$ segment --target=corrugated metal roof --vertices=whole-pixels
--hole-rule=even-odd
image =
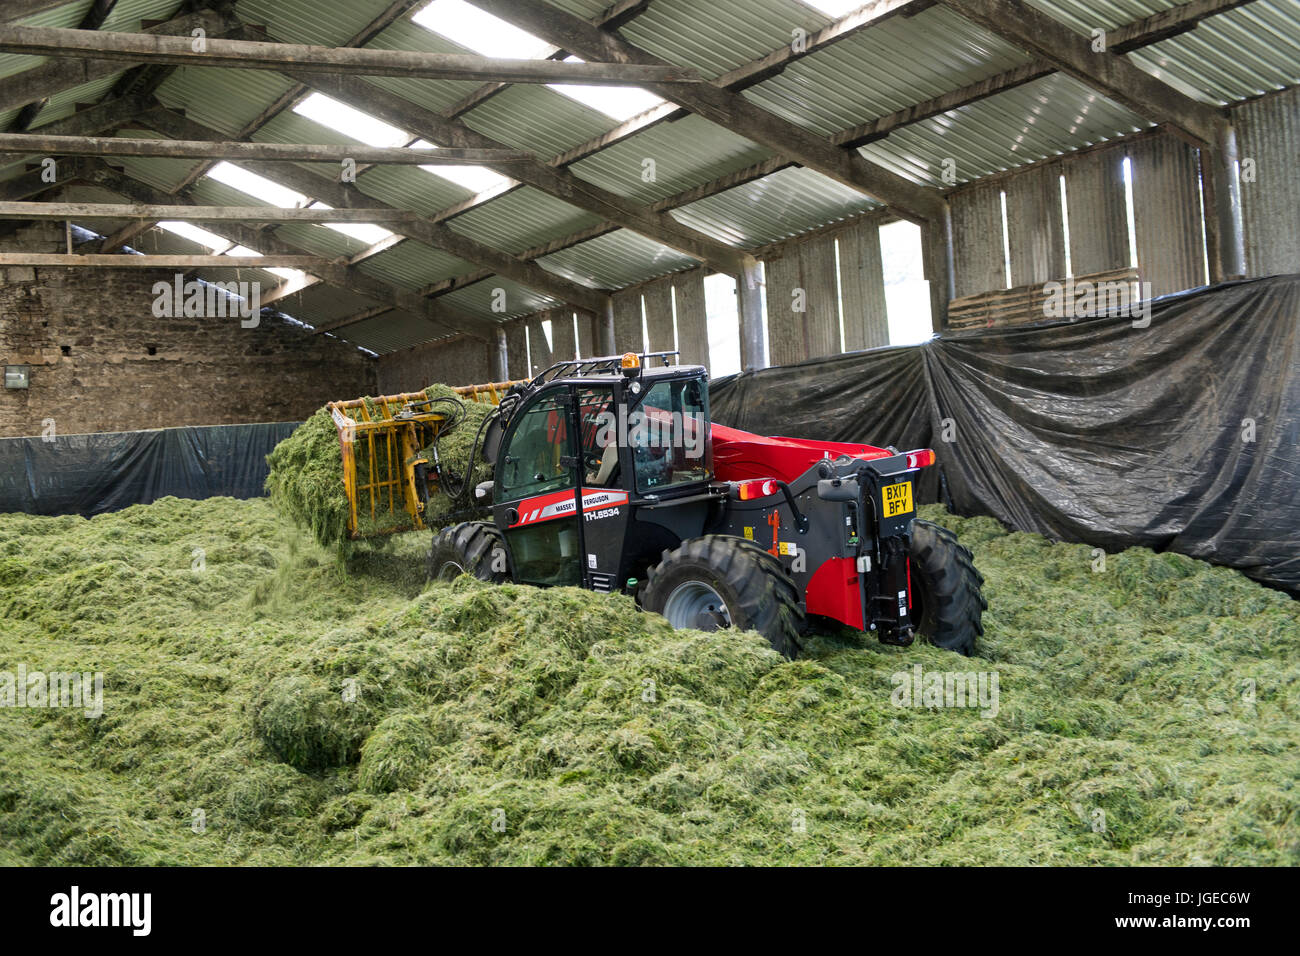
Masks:
[[[691,258],[629,230],[620,229],[539,259],[538,263],[549,270],[583,284],[601,288],[616,289],[667,273],[693,268],[698,263]]]
[[[895,17],[794,63],[781,74],[745,92],[747,98],[791,122],[827,135],[991,76],[1030,60],[1023,52],[940,5],[909,18]]]
[[[473,195],[471,191],[442,177],[432,175],[419,167],[395,166],[376,166],[358,176],[357,185],[362,192],[389,205],[430,216]]]
[[[76,104],[96,102],[109,92],[130,65],[124,63],[122,69],[102,78],[54,94],[39,112],[32,125],[33,129],[71,114]],[[100,29],[108,31],[138,31],[142,20],[166,20],[177,14],[181,7],[180,0],[118,0]],[[20,21],[25,25],[76,29],[90,10],[93,0],[82,0],[48,10]],[[0,53],[0,79],[40,65],[49,58]],[[0,112],[0,129],[9,128],[19,110]]]
[[[448,108],[478,87],[477,83],[461,81],[433,80],[412,80],[388,77],[372,77],[365,80],[435,112]],[[366,45],[371,49],[402,50],[437,53],[464,53],[471,52],[421,26],[404,18],[389,26]]]
[[[465,273],[473,267],[459,258],[420,242],[407,240],[378,255],[364,260],[359,267],[368,274],[408,290],[416,290],[431,283]]]
[[[31,128],[33,132],[39,131],[40,126],[67,117],[73,113],[78,105],[97,102],[109,93],[122,76],[120,72],[55,94],[49,97],[32,124]]]
[[[374,306],[373,300],[346,289],[321,284],[309,287],[301,292],[288,296],[273,305],[276,309],[312,325],[318,325],[350,316]]]
[[[569,167],[575,175],[617,194],[648,204],[761,161],[772,154],[769,150],[696,115],[689,115],[675,122],[663,123],[605,149]],[[644,164],[648,160],[654,161],[652,169]],[[647,181],[648,170],[653,176]]]
[[[426,342],[449,337],[444,331],[425,319],[400,311],[394,310],[325,334],[341,338],[361,347],[381,355]]]
[[[160,190],[171,193],[180,186],[196,165],[196,160],[186,160],[161,158],[115,157],[111,160],[113,165],[121,166],[126,174]],[[259,200],[245,201],[241,205],[258,204]]]
[[[543,86],[527,85],[511,87],[493,97],[463,117],[466,125],[513,148],[533,151],[547,159],[602,134],[618,124],[613,118]]]
[[[861,193],[808,169],[791,167],[673,211],[679,221],[727,243],[752,248],[830,224],[879,205]]]
[[[1193,32],[1161,42],[1131,55],[1138,64],[1158,77],[1178,86],[1190,95],[1208,98],[1222,104],[1300,83],[1300,4],[1290,0],[1256,0],[1251,4],[1204,22]]]
[[[320,224],[308,223],[287,223],[276,226],[272,231],[275,237],[293,245],[311,254],[327,256],[333,258],[343,256],[349,257],[358,253],[368,246],[365,242]]]
[[[295,84],[280,74],[269,71],[184,67],[174,70],[158,89],[156,96],[166,107],[184,110],[188,118],[227,135],[238,134],[267,107]]]
[[[92,4],[93,0],[81,0],[81,2],[62,5],[21,20],[24,25],[33,26],[65,28],[75,28],[82,20]],[[48,58],[43,57],[4,53],[0,55],[0,79],[37,67]]]
[[[791,122],[826,136],[1027,62],[1025,54],[939,5],[910,17],[895,17],[794,63],[743,95]],[[1147,121],[1059,73],[901,129],[861,150],[863,155],[916,181],[942,189],[941,163],[951,157],[960,183],[1147,127]],[[1139,65],[1195,96],[1221,104],[1300,82],[1300,5],[1293,0],[1258,0],[1132,55]],[[713,77],[789,44],[795,27],[814,33],[832,20],[797,0],[657,0],[621,30],[632,43]],[[572,166],[575,176],[644,205],[765,159],[770,152],[695,115],[649,128]],[[835,222],[876,205],[860,193],[804,168],[792,167],[673,211],[678,221],[724,242],[750,249]],[[548,159],[617,126],[613,118],[545,87],[514,85],[465,115],[465,123],[493,138]],[[294,84],[273,72],[184,67],[173,71],[156,94],[163,103],[227,135],[235,135]],[[528,186],[504,193],[449,221],[450,227],[498,249],[518,252],[595,225],[600,217]],[[696,265],[689,257],[621,228],[543,258],[541,266],[588,286],[617,288]],[[340,46],[391,7],[389,0],[239,0],[236,11],[247,22],[265,24],[273,39]],[[470,197],[470,190],[415,168],[390,166],[365,171],[358,184],[362,192],[398,208],[433,214]],[[363,272],[409,290],[479,267],[409,240],[363,262]],[[1081,32],[1126,24],[1177,5],[1173,0],[1029,0]],[[446,296],[446,302],[495,321],[556,305],[556,301],[495,277]],[[437,337],[429,323],[398,312],[342,329],[339,334],[378,353]],[[281,304],[308,323],[329,321],[376,304],[353,292],[318,286]],[[444,110],[478,87],[479,83],[375,78],[369,81],[431,111]],[[253,136],[261,142],[349,143],[348,137],[286,110]],[[285,241],[325,256],[353,255],[366,245],[322,225],[288,224],[275,231]],[[402,17],[369,42],[370,48],[462,52],[461,47]],[[177,187],[196,165],[186,160],[121,159],[128,174],[165,191]],[[166,19],[180,8],[179,0],[119,0],[105,28],[136,29],[141,18]],[[115,76],[55,94],[38,117],[38,125],[69,114],[75,104],[95,101],[111,91]],[[204,179],[190,193],[195,201],[220,205],[258,204],[259,199]],[[75,27],[91,4],[80,0],[28,19],[33,24]],[[563,9],[594,19],[610,0],[548,0]],[[41,58],[0,55],[0,78],[39,63]],[[152,248],[180,248],[185,240],[156,232],[138,241]],[[507,313],[491,312],[493,288],[507,289]],[[0,166],[0,180],[23,174],[22,161]],[[642,160],[656,159],[656,181],[644,182]],[[331,165],[305,167],[333,177]],[[12,109],[0,115],[5,126],[18,114]]]
[[[264,26],[271,37],[284,42],[331,46],[341,46],[348,42],[391,5],[391,0],[347,0],[343,2],[323,2],[319,0],[238,0],[235,13],[245,22]]]
[[[945,188],[941,167],[945,159],[954,159],[957,182],[961,183],[1151,126],[1147,121],[1064,74],[1055,74],[895,131],[886,139],[860,148],[864,156],[908,178],[938,188]]]
[[[673,62],[690,66],[707,76],[714,77],[790,43],[793,29],[800,27],[811,33],[830,23],[830,19],[796,0],[714,0],[706,4],[695,0],[655,0],[644,13],[622,28],[621,32],[632,43]],[[585,15],[593,17],[600,13],[600,9]]]
[[[538,246],[555,238],[572,234],[600,222],[600,217],[530,187],[521,187],[448,221],[448,227],[484,243],[515,253]]]
[[[439,301],[479,317],[495,321],[503,321],[562,304],[558,300],[536,292],[500,276],[494,276],[489,279],[469,286],[439,298]],[[497,302],[504,304],[504,311],[498,312],[492,306]],[[504,297],[499,297],[497,289],[504,291]]]

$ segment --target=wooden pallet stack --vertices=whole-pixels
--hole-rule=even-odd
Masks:
[[[952,332],[1035,324],[1069,318],[1082,318],[1106,313],[1108,304],[1105,296],[1096,297],[1096,307],[1085,314],[1056,315],[1050,309],[1054,295],[1059,296],[1061,290],[1052,288],[1052,283],[1038,283],[1029,285],[969,295],[953,299],[948,306],[948,329]],[[1125,283],[1131,296],[1141,279],[1137,268],[1128,267],[1055,281],[1060,286],[1064,286],[1066,293],[1084,288],[1084,283],[1090,283],[1093,288],[1114,288],[1116,283]],[[1078,296],[1069,296],[1070,302],[1077,303],[1084,300]]]

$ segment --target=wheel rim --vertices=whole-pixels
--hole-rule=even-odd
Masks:
[[[662,614],[674,628],[709,631],[732,626],[731,616],[721,595],[709,584],[699,581],[690,581],[680,585],[671,592],[665,604]]]
[[[435,575],[435,580],[440,581],[449,581],[453,580],[461,574],[468,573],[461,565],[454,561],[450,560],[446,560],[442,564]]]

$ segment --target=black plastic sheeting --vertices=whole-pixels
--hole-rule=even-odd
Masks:
[[[1132,545],[1174,551],[1238,569],[1267,584],[1300,595],[1300,276],[1283,276],[1226,285],[1156,301],[1148,328],[1135,328],[1131,318],[1109,317],[1025,328],[983,331],[933,340],[921,346],[861,352],[719,379],[710,390],[714,420],[758,433],[936,449],[955,512],[992,515],[1012,528],[1116,551]],[[937,468],[920,490],[925,501],[938,500]]]
[[[301,423],[294,422],[185,427],[133,432],[79,434],[47,440],[38,437],[0,439],[0,512],[23,512],[46,515],[70,514],[93,515],[153,501],[166,496],[197,499],[218,496],[246,498],[261,496],[268,469],[265,456]]]

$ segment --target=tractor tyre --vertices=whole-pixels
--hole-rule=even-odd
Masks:
[[[434,535],[428,559],[428,581],[449,581],[463,573],[490,583],[501,583],[511,579],[506,567],[503,537],[493,524],[486,522],[464,522],[443,529]],[[494,561],[494,552],[500,551],[500,558]]]
[[[674,550],[664,552],[660,562],[648,570],[648,579],[640,598],[643,609],[663,615],[676,629],[691,628],[708,631],[729,627],[759,631],[780,654],[792,659],[797,655],[805,622],[797,586],[779,560],[749,540],[727,535],[707,535],[687,540]]]
[[[988,608],[981,590],[984,578],[974,566],[972,552],[959,543],[951,531],[927,521],[913,520],[909,554],[912,569],[913,601],[912,616],[918,623],[918,631],[935,646],[969,656],[976,652],[977,639],[983,633],[982,612]]]

